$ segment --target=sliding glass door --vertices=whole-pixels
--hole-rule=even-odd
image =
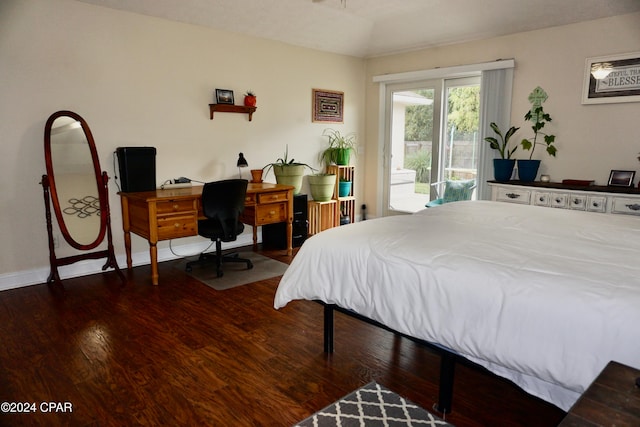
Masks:
[[[384,215],[415,212],[423,208],[428,201],[437,198],[438,187],[437,183],[446,179],[475,179],[477,172],[479,100],[480,77],[460,79],[442,79],[391,85],[387,86],[386,104],[385,173],[383,198],[386,208]]]

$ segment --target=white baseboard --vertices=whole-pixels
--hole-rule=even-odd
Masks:
[[[0,275],[0,291],[47,283],[51,268],[47,265],[35,269],[8,273]],[[158,250],[158,262],[167,261],[197,255],[206,249],[209,243],[204,241],[202,242],[179,245],[171,244],[169,248],[162,248]],[[58,268],[59,276],[63,279],[83,276],[102,272],[102,266],[106,263],[104,259],[87,260],[64,266]],[[253,244],[252,234],[241,234],[236,241],[224,244],[223,249],[230,249]],[[132,266],[150,265],[150,256],[148,251],[132,253]],[[122,269],[126,269],[126,254],[116,255],[117,265]],[[210,250],[215,250],[215,245]]]

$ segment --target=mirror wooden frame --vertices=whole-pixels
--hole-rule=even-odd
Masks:
[[[89,127],[85,120],[79,115],[71,111],[61,110],[51,115],[46,122],[44,136],[44,144],[46,172],[42,177],[41,183],[43,187],[50,259],[51,272],[47,280],[48,285],[54,283],[61,285],[58,267],[71,264],[86,259],[93,259],[108,258],[102,269],[114,268],[123,282],[127,282],[117,264],[113,245],[110,218],[110,211],[108,199],[108,174],[101,170],[94,139]],[[100,226],[98,234],[95,240],[89,243],[79,243],[70,233],[63,216],[56,185],[54,168],[52,156],[51,137],[54,121],[61,117],[70,117],[80,124],[85,136],[89,149],[97,187],[100,210]],[[107,236],[107,249],[99,250],[92,252],[87,252],[65,257],[57,257],[55,251],[55,244],[51,211],[51,204],[61,233],[65,241],[74,248],[80,251],[90,251],[100,245]]]

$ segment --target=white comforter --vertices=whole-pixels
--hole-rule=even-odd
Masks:
[[[611,359],[640,369],[640,218],[493,202],[476,201],[447,204],[411,215],[380,218],[324,231],[307,240],[284,275],[277,290],[274,305],[278,309],[295,299],[320,300],[353,310],[403,333],[444,346],[504,377],[508,378],[528,392],[567,410]]]

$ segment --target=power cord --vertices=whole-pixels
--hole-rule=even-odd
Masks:
[[[199,252],[192,254],[179,254],[175,252],[172,246],[172,240],[170,240],[169,243],[169,248],[172,254],[178,257],[183,259],[199,255],[206,252],[212,247],[214,242],[212,241],[210,242],[208,246]]]
[[[115,150],[113,153],[113,170],[114,182],[116,185],[118,189],[118,192],[122,191],[118,182],[117,169],[117,153]]]

